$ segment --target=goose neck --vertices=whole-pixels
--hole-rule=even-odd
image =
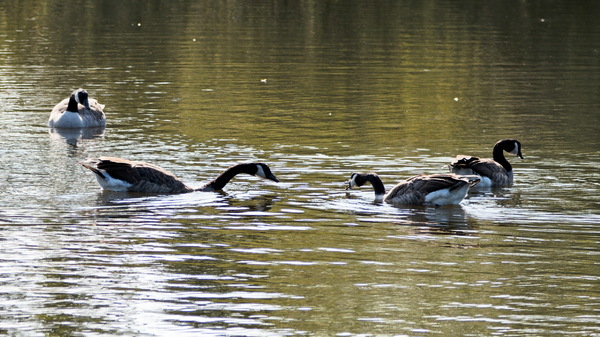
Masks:
[[[251,172],[252,164],[239,164],[231,167],[226,170],[214,179],[208,183],[200,189],[209,190],[219,190],[223,189],[232,178],[241,173],[254,174]]]
[[[385,193],[385,188],[383,183],[379,176],[373,173],[368,173],[363,176],[366,181],[370,182],[374,189],[374,192],[377,200],[379,198],[381,199]]]
[[[503,167],[507,172],[511,172],[512,171],[512,167],[511,165],[505,157],[504,154],[504,150],[502,145],[499,141],[494,147],[493,152],[493,159]]]
[[[66,111],[73,112],[79,112],[78,104],[76,100],[74,95],[71,95],[69,99],[68,105]]]

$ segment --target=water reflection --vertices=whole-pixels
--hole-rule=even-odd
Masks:
[[[229,199],[230,206],[227,210],[234,213],[239,213],[248,214],[252,213],[256,215],[265,213],[270,214],[267,212],[271,211],[275,202],[281,198],[275,194],[265,195],[259,194],[254,195],[249,195],[248,197],[241,199]]]
[[[425,207],[418,210],[414,209],[409,217],[407,218],[408,224],[415,225],[423,225],[433,227],[461,228],[468,229],[470,224],[467,220],[467,214],[461,205],[448,205],[448,206],[438,207]]]
[[[444,228],[451,231],[457,228],[469,229],[471,221],[468,219],[467,214],[462,206],[457,205],[438,207],[426,207],[394,208],[393,206],[385,207],[380,205],[376,208],[364,209],[360,209],[353,213],[363,216],[359,218],[362,222],[373,223],[390,223],[407,226],[416,226]]]
[[[76,146],[79,140],[85,139],[89,139],[100,138],[104,136],[105,127],[94,127],[90,128],[50,128],[49,130],[50,138],[54,140],[64,140],[69,145]]]

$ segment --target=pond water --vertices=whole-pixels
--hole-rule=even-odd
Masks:
[[[15,336],[209,336],[368,335],[445,336],[600,335],[600,94],[600,5],[595,3],[510,1],[483,3],[467,1],[102,1],[54,2],[27,0],[0,4],[0,333]],[[351,172],[376,171],[388,187],[418,173],[441,173],[456,154],[490,156],[493,143],[507,137],[522,141],[524,160],[509,157],[515,170],[515,184],[508,188],[472,191],[460,205],[444,207],[395,207],[373,202],[373,189],[344,190]],[[235,162],[267,162],[281,183],[239,175],[220,193],[199,192],[177,195],[139,195],[101,191],[92,174],[78,164],[83,158],[107,155],[156,163],[193,185],[208,181]],[[53,106],[81,86],[106,106],[107,128],[66,133],[47,129],[46,122]]]

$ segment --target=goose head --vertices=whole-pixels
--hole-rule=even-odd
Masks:
[[[380,184],[382,185],[381,180],[376,173],[371,172],[369,173],[352,173],[349,179],[347,184],[346,189],[347,190],[354,188],[362,187],[364,185],[369,181],[374,187]]]
[[[279,181],[271,171],[268,165],[267,165],[263,163],[256,163],[255,166],[256,171],[254,173],[250,173],[261,178],[271,180],[275,182],[279,182]]]
[[[375,196],[375,201],[380,203],[383,199],[385,194],[385,188],[382,181],[377,174],[373,172],[367,173],[352,173],[349,180],[347,185],[346,190],[349,190],[356,187],[360,187],[364,185],[368,182],[372,185],[374,190]]]
[[[79,88],[72,93],[72,96],[77,103],[82,104],[85,108],[90,109],[89,101],[88,99],[89,95],[85,89]]]
[[[350,189],[362,186],[366,182],[361,179],[360,178],[358,182],[356,178],[360,176],[359,175],[358,173],[352,173],[347,183],[346,190],[350,190]]]
[[[523,157],[521,151],[521,144],[519,141],[512,139],[507,139],[500,141],[503,150],[522,159],[523,159]]]

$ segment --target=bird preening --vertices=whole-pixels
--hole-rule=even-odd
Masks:
[[[101,104],[96,100],[90,97],[86,90],[80,88],[72,92],[70,96],[59,103],[53,108],[48,121],[48,126],[52,128],[80,128],[103,127],[106,125],[106,119],[103,110],[105,106]]]
[[[514,176],[512,166],[505,157],[503,153],[505,151],[522,159],[521,144],[519,141],[512,139],[505,139],[497,142],[493,148],[493,159],[461,155],[457,156],[455,161],[448,165],[450,172],[461,175],[478,175],[482,178],[480,186],[489,187],[497,187],[508,186],[513,183]]]

